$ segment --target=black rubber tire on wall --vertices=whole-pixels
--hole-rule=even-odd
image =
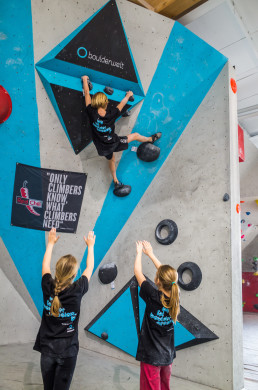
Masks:
[[[200,284],[202,280],[202,274],[201,270],[197,264],[192,262],[185,262],[179,266],[178,271],[177,269],[178,275],[178,283],[181,288],[185,290],[190,291],[194,290],[199,287]],[[183,282],[182,276],[183,274],[186,270],[190,270],[192,273],[192,280],[187,284]]]
[[[162,220],[157,226],[155,232],[155,237],[158,242],[163,245],[169,245],[173,243],[176,239],[178,234],[178,230],[177,226],[175,222],[169,219],[164,219],[166,220]],[[167,228],[168,230],[168,236],[164,238],[161,237],[161,231],[163,228]]]

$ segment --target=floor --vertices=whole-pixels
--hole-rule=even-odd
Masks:
[[[245,389],[248,390],[258,390],[258,314],[244,313],[244,331],[243,335],[244,351],[244,367]]]
[[[80,348],[80,351],[72,385],[70,390],[98,390],[102,388],[106,390],[139,390],[139,369],[138,365],[126,363],[86,350]],[[25,344],[2,346],[0,349],[0,390],[43,390],[39,361],[40,354],[32,350],[32,343]],[[258,390],[258,315],[254,314],[244,314],[244,362],[245,390]],[[209,388],[191,382],[187,382],[181,379],[172,377],[173,387],[182,390],[206,390]]]

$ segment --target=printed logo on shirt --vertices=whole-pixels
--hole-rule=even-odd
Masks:
[[[164,326],[169,325],[173,322],[172,318],[168,315],[169,311],[168,309],[163,307],[161,312],[161,310],[158,310],[155,316],[151,311],[150,315],[150,319],[151,318],[155,321],[157,325]]]
[[[74,328],[73,321],[75,321],[76,318],[78,313],[72,312],[66,312],[64,308],[60,308],[58,318],[60,317],[62,318],[66,318],[70,319],[71,322],[67,323],[62,323],[63,326],[68,326],[67,331],[67,333],[71,332],[75,330]],[[44,303],[44,307],[47,312],[48,315],[51,316],[50,310],[53,299],[51,296],[47,301],[47,302],[46,306]]]
[[[111,133],[111,131],[112,131],[110,127],[108,129],[106,126],[102,126],[103,122],[103,121],[99,119],[98,118],[96,122],[93,122],[93,126],[96,127],[97,131],[102,132],[107,132]]]

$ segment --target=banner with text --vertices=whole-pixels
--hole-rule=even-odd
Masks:
[[[58,232],[75,233],[77,228],[87,177],[85,173],[79,173],[39,168],[17,163],[16,168],[12,208],[11,225],[28,228],[47,231],[54,227]]]

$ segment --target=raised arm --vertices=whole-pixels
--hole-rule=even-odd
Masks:
[[[157,269],[163,264],[156,258],[156,257],[153,252],[153,251],[152,247],[150,243],[146,241],[143,241],[143,252],[150,258]]]
[[[126,94],[126,95],[122,100],[117,106],[117,107],[121,112],[122,110],[127,103],[130,97],[133,96],[133,92],[132,91],[128,91]]]
[[[47,273],[51,273],[51,269],[50,269],[52,253],[53,247],[60,237],[61,236],[57,236],[56,238],[56,229],[54,228],[52,228],[49,233],[48,238],[48,242],[45,254],[43,259],[42,268],[42,276]]]
[[[84,238],[85,242],[88,247],[88,252],[86,264],[86,268],[82,275],[86,276],[88,280],[89,281],[92,275],[92,274],[94,267],[94,252],[95,236],[93,231],[90,231],[88,234],[87,239],[84,235]]]
[[[86,106],[89,106],[91,103],[91,99],[88,83],[88,78],[89,80],[88,75],[87,77],[86,75],[82,77],[83,82],[83,86],[85,98],[85,102]]]
[[[137,241],[136,244],[136,256],[134,266],[134,273],[140,287],[141,287],[141,285],[146,279],[142,272],[142,255],[143,245],[141,241]]]

